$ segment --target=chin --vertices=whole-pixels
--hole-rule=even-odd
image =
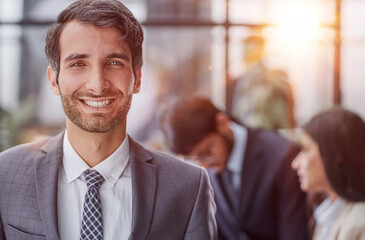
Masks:
[[[301,190],[305,192],[311,191],[307,184],[305,184],[301,183],[300,186]]]

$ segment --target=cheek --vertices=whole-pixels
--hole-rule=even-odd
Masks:
[[[135,78],[133,72],[127,71],[114,71],[116,72],[111,72],[108,78],[116,88],[117,88],[124,92],[133,93],[134,87]]]
[[[311,156],[307,161],[303,168],[304,175],[304,179],[303,184],[307,191],[308,190],[317,192],[318,191],[322,191],[324,180],[325,179],[323,167],[321,165],[321,160],[315,157],[316,156]]]
[[[71,94],[76,91],[80,88],[82,87],[83,81],[81,80],[85,79],[85,77],[77,75],[71,74],[61,74],[60,72],[58,80],[59,86],[60,89],[62,94]]]
[[[321,160],[318,160],[315,165],[316,165],[315,168],[313,175],[316,177],[318,184],[323,184],[325,182],[326,176],[324,168],[322,164]]]

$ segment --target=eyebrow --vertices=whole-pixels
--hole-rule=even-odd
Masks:
[[[76,59],[84,59],[89,57],[89,55],[87,54],[81,54],[73,53],[75,54],[71,54],[64,59],[64,62],[68,62]]]
[[[118,58],[123,60],[130,61],[129,57],[125,54],[123,53],[113,53],[108,55],[107,54],[107,58]]]
[[[84,59],[89,57],[89,55],[87,54],[82,54],[74,53],[72,54],[71,54],[64,59],[64,62],[68,62],[77,59]],[[118,58],[123,60],[130,61],[129,57],[126,54],[122,53],[113,53],[108,55],[107,54],[107,58]]]

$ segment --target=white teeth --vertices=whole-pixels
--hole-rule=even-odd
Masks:
[[[105,100],[103,101],[85,101],[86,105],[90,106],[91,107],[99,108],[107,106],[110,103],[109,100]]]

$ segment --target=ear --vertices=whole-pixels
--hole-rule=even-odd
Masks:
[[[60,95],[60,91],[59,86],[57,82],[57,73],[53,70],[51,66],[48,66],[47,71],[47,73],[48,79],[51,85],[52,90],[55,95]]]
[[[230,127],[230,118],[227,114],[223,112],[219,112],[216,116],[215,118],[216,124],[217,129],[219,133],[224,135],[227,136],[231,135],[232,133],[232,131]]]
[[[136,73],[134,85],[133,89],[133,93],[136,94],[140,92],[141,82],[141,69],[139,69],[137,73]]]

